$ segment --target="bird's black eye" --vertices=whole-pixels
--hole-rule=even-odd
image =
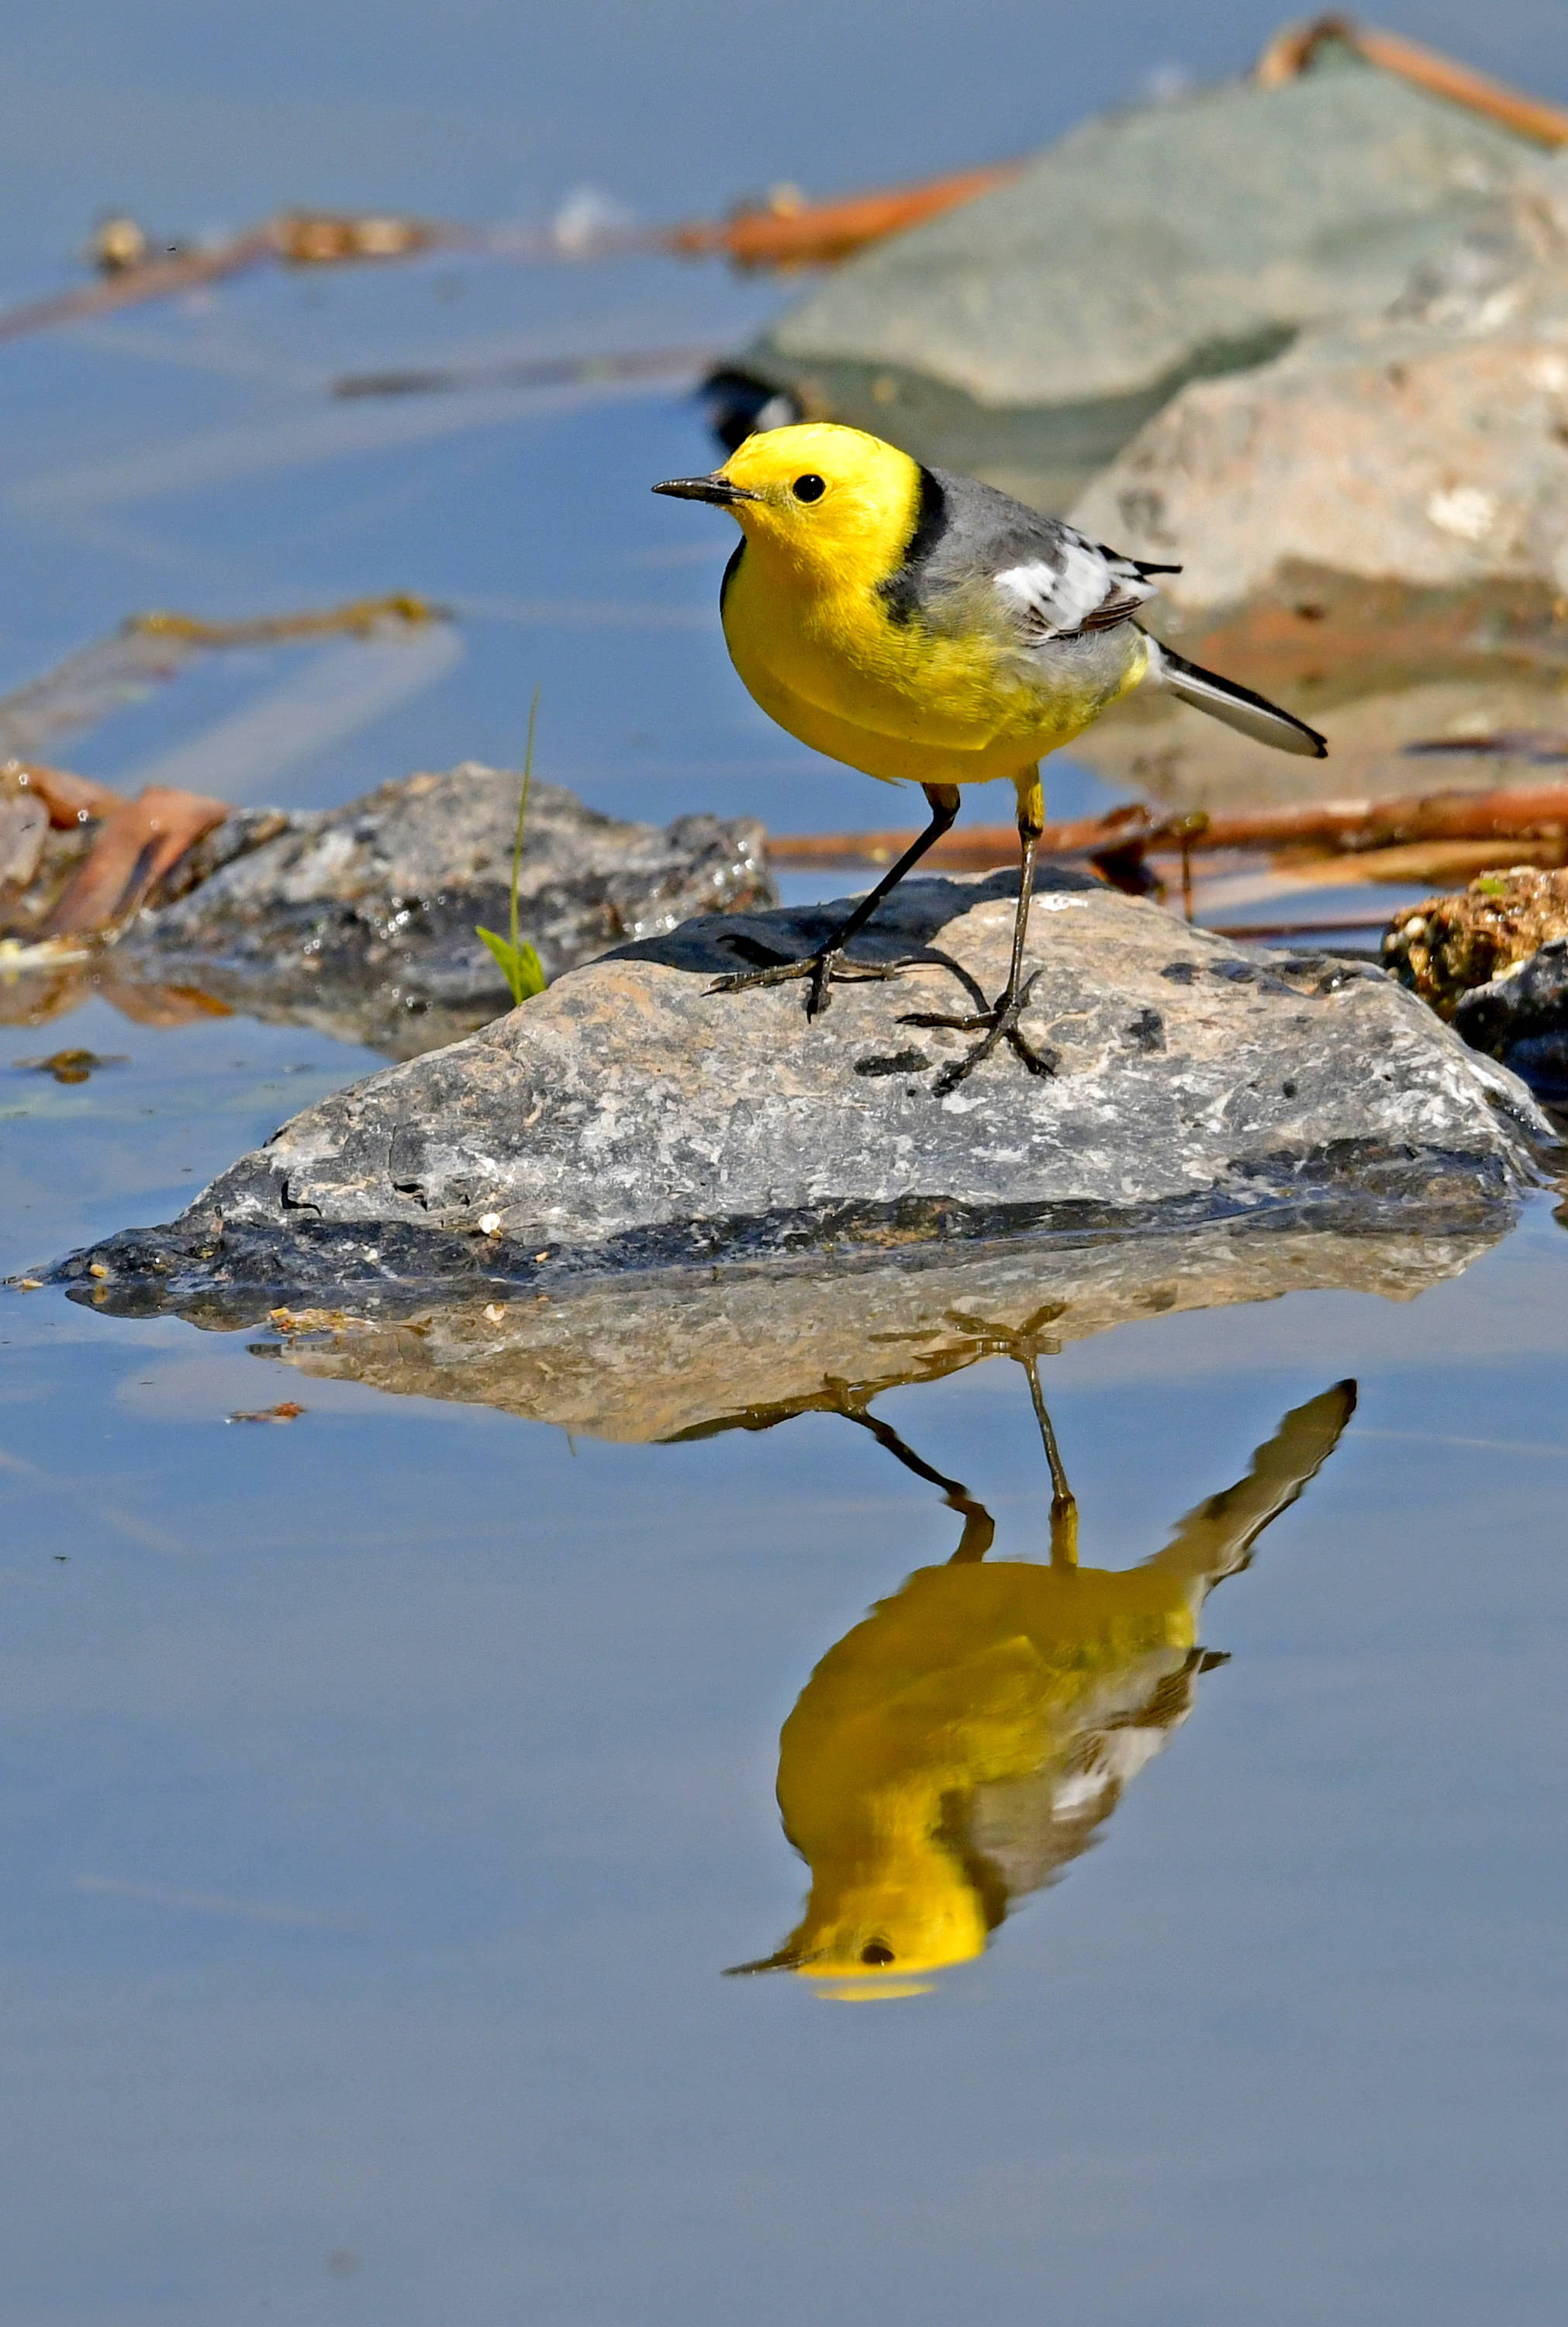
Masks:
[[[826,489],[825,479],[812,472],[796,477],[791,489],[796,498],[804,503],[815,502],[822,497]]]
[[[861,1950],[861,1960],[864,1965],[881,1967],[894,1961],[893,1951],[882,1942],[873,1940]]]

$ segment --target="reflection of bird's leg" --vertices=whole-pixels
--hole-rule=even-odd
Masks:
[[[1016,1329],[952,1310],[947,1313],[951,1321],[973,1340],[977,1355],[1009,1355],[1024,1369],[1050,1472],[1054,1491],[1050,1516],[1052,1565],[1078,1565],[1078,1512],[1037,1373],[1040,1354],[1059,1354],[1059,1343],[1043,1330],[1064,1313],[1060,1303],[1047,1303]]]
[[[954,1028],[965,1032],[984,1031],[984,1040],[959,1061],[943,1070],[931,1088],[939,1096],[952,1091],[1005,1039],[1030,1071],[1044,1077],[1055,1072],[1051,1061],[1032,1050],[1017,1025],[1033,982],[1022,980],[1022,967],[1039,841],[1044,824],[1042,792],[1037,771],[1018,781],[1018,822],[1022,855],[1020,885],[1008,977],[1003,993],[993,1008],[977,1015],[956,1016],[925,1013],[907,1014],[901,1022],[915,1025]]]
[[[1043,1397],[1033,1352],[1022,1358],[1051,1476],[1054,1493],[1050,1511],[1051,1560],[1052,1566],[1076,1566],[1078,1563],[1078,1507],[1068,1481],[1055,1434]]]
[[[830,1386],[840,1393],[835,1410],[865,1429],[907,1469],[944,1491],[944,1500],[965,1518],[963,1536],[950,1564],[975,1563],[985,1558],[994,1538],[995,1522],[985,1507],[971,1497],[962,1483],[948,1478],[923,1461],[890,1425],[868,1411],[863,1396],[848,1385],[835,1383]]]
[[[844,963],[844,949],[869,921],[879,904],[952,826],[959,809],[959,794],[956,786],[922,785],[932,812],[929,824],[817,952],[803,958],[717,978],[708,991],[713,994],[774,985],[802,977],[811,980],[806,1006],[808,1020],[828,1007],[830,982],[854,982],[891,977],[908,964],[901,962],[882,964]]]

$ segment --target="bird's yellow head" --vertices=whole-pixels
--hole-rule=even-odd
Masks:
[[[710,477],[672,480],[653,487],[657,492],[712,502],[731,510],[751,546],[811,578],[883,576],[897,568],[919,522],[921,472],[910,455],[864,432],[834,424],[809,423],[754,434]]]

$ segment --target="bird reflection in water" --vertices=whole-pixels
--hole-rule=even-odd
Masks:
[[[810,1868],[810,1891],[799,1924],[773,1957],[733,1967],[737,1974],[787,1968],[833,1984],[845,1995],[910,1994],[938,1969],[978,1956],[1016,1901],[1050,1883],[1092,1842],[1131,1779],[1162,1749],[1191,1709],[1198,1676],[1227,1659],[1199,1645],[1199,1616],[1211,1589],[1248,1565],[1260,1533],[1296,1499],[1332,1451],[1356,1404],[1356,1384],[1346,1380],[1287,1414],[1242,1480],[1190,1512],[1162,1551],[1126,1572],[1079,1565],[1077,1512],[1039,1380],[1039,1337],[975,1326],[1024,1367],[1053,1484],[1050,1562],[987,1560],[996,1524],[965,1488],[932,1469],[846,1384],[827,1402],[869,1431],[905,1466],[938,1487],[964,1522],[960,1544],[947,1565],[919,1569],[821,1659],[781,1731],[778,1792],[786,1835]]]

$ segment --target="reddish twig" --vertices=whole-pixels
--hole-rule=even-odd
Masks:
[[[1385,801],[1332,801],[1210,813],[1199,810],[1160,818],[1140,804],[1115,809],[1105,817],[1047,825],[1040,839],[1041,855],[1094,857],[1114,849],[1120,855],[1177,847],[1184,854],[1312,848],[1330,854],[1351,854],[1423,841],[1563,840],[1568,833],[1568,782],[1478,792],[1451,791],[1406,796]],[[882,864],[893,861],[915,837],[911,830],[770,836],[770,853],[775,864],[794,867]],[[953,869],[980,869],[1013,860],[1019,844],[1013,826],[976,826],[952,831],[932,846],[926,862]]]
[[[1515,89],[1424,45],[1338,14],[1327,14],[1305,24],[1287,27],[1272,39],[1255,67],[1254,79],[1265,88],[1284,85],[1308,69],[1320,47],[1335,42],[1349,48],[1372,65],[1552,148],[1568,144],[1568,110]]]

